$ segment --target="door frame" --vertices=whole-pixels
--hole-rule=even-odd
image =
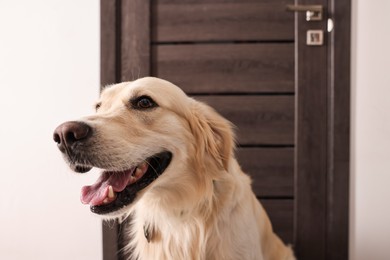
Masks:
[[[329,92],[330,98],[328,122],[329,122],[329,152],[328,169],[327,188],[328,186],[327,203],[328,207],[327,216],[327,252],[326,259],[348,259],[349,245],[349,208],[350,166],[350,101],[351,39],[351,0],[329,0],[328,12],[334,21],[335,27],[328,40],[329,44],[328,55],[329,62],[328,67]]]
[[[295,174],[294,247],[298,259],[315,259],[319,260],[332,259],[348,259],[349,243],[349,192],[350,116],[350,46],[351,4],[350,0],[294,0],[298,4],[321,4],[326,7],[324,19],[321,23],[306,22],[304,14],[296,14],[296,77],[296,96],[295,169]],[[322,29],[325,33],[325,43],[328,48],[322,48],[306,46],[306,31],[310,29]],[[333,19],[334,27],[330,33],[326,33],[327,27],[326,18]]]
[[[295,214],[295,225],[302,228],[298,233],[294,230],[295,249],[298,255],[305,259],[316,254],[310,244],[301,243],[298,236],[303,235],[314,240],[321,236],[321,246],[316,258],[311,259],[348,259],[349,213],[350,117],[350,43],[351,21],[351,0],[327,0],[328,17],[332,19],[335,25],[333,30],[326,39],[328,46],[326,55],[328,61],[327,65],[326,86],[327,95],[326,112],[326,122],[327,134],[324,141],[326,154],[324,182],[321,184],[325,192],[320,194],[323,206],[321,221],[324,230],[320,234],[312,227],[306,227],[305,216],[311,216],[312,206],[299,200],[299,193],[295,206],[300,212]],[[150,73],[150,45],[142,44],[150,41],[150,0],[100,0],[101,10],[101,86],[146,76]],[[120,224],[112,223],[103,223],[103,260],[121,259],[118,253],[120,242]],[[306,169],[296,168],[296,172],[310,172],[310,167]],[[298,140],[297,149],[305,145]],[[133,71],[132,67],[139,67],[138,71]],[[311,190],[302,191],[309,195]],[[295,182],[300,182],[298,177]]]

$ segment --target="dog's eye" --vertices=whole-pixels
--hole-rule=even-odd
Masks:
[[[142,96],[136,99],[136,100],[132,102],[134,107],[138,109],[147,109],[152,108],[157,106],[157,105],[150,97],[146,96]]]

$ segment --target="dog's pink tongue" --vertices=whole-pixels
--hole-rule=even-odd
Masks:
[[[103,201],[107,198],[109,190],[109,186],[112,186],[115,192],[120,192],[124,190],[128,183],[135,168],[122,172],[113,173],[109,172],[104,172],[100,177],[93,185],[87,186],[82,187],[81,194],[81,202],[84,204],[88,204],[92,206],[95,206],[103,204]]]

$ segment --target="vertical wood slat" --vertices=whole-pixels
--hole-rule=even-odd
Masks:
[[[101,61],[100,66],[100,81],[102,86],[115,83],[117,82],[116,74],[116,70],[117,48],[116,50],[117,42],[117,31],[116,24],[117,16],[116,18],[117,5],[116,0],[101,0],[100,5],[101,18],[100,22],[101,30],[101,34],[100,38],[101,40],[100,57]]]
[[[117,48],[118,44],[117,40],[119,39],[118,34],[117,21],[118,1],[116,0],[100,0],[101,34],[101,45],[100,82],[101,86],[112,84],[118,82],[117,74],[118,74],[117,62],[118,56],[118,50]],[[117,260],[118,258],[117,254],[118,250],[118,234],[119,227],[116,222],[106,223],[103,219],[102,228],[103,260]]]
[[[123,81],[133,80],[150,74],[150,0],[100,0],[101,12],[101,85],[113,84]],[[116,223],[111,222],[102,224],[103,234],[103,260],[117,260],[122,258],[119,252],[121,243],[121,226]]]
[[[349,161],[350,109],[350,50],[351,0],[342,1],[330,0],[329,12],[336,26],[330,35],[329,44],[329,54],[331,61],[329,65],[330,77],[329,87],[330,105],[329,111],[330,115],[330,137],[328,184],[328,198],[327,221],[328,225],[327,236],[327,251],[326,259],[339,260],[348,259],[348,251],[349,241],[348,241],[349,229]]]
[[[121,69],[120,67],[121,74],[120,81],[127,81],[134,80],[138,78],[150,75],[150,0],[121,0]]]
[[[327,209],[327,168],[328,164],[327,157],[328,138],[327,83],[328,77],[327,72],[327,45],[319,46],[306,46],[306,30],[319,29],[326,33],[326,13],[322,22],[312,23],[307,22],[303,13],[297,13],[296,18],[297,25],[296,32],[296,101],[296,156],[295,161],[296,187],[295,229],[295,247],[297,259],[307,259],[326,260],[326,245],[327,221],[326,217]],[[312,0],[298,0],[296,4],[313,4]],[[316,4],[322,4],[326,10],[327,0],[316,1]]]
[[[103,220],[102,227],[102,232],[103,240],[102,238],[103,248],[103,260],[118,260],[118,255],[119,249],[118,245],[119,231],[119,226],[117,222],[115,221],[107,221]]]
[[[120,3],[120,34],[120,56],[117,57],[120,64],[119,73],[120,71],[120,82],[129,81],[150,75],[150,15],[150,0],[118,0]],[[125,228],[131,219],[127,219],[126,221],[118,226],[118,234],[117,238],[119,250],[126,246],[125,239],[127,239],[127,234],[125,234]],[[116,252],[117,260],[128,259],[130,252]]]

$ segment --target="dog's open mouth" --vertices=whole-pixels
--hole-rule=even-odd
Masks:
[[[137,193],[149,185],[161,175],[169,165],[172,158],[172,153],[168,152],[162,152],[147,159],[136,167],[131,168],[127,170],[118,172],[108,171],[104,171],[96,182],[92,185],[83,187],[81,193],[81,199],[82,203],[90,205],[91,211],[97,214],[107,214],[118,210],[133,202],[136,197]]]

